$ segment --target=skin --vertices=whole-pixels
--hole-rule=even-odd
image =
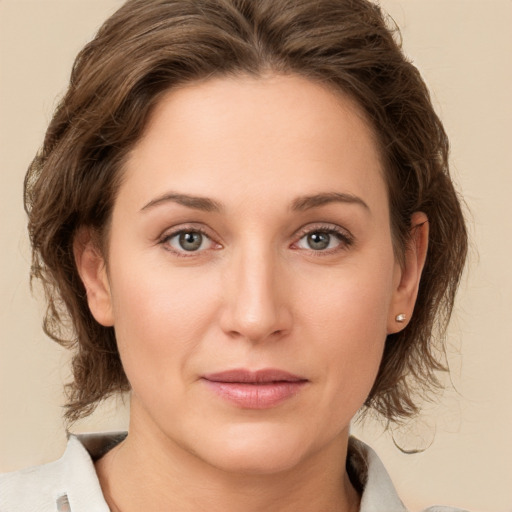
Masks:
[[[405,327],[394,319],[399,312],[411,316],[427,247],[427,223],[416,229],[402,267],[394,257],[389,219],[388,198],[379,154],[372,131],[357,106],[348,98],[297,75],[259,77],[218,78],[172,90],[160,101],[143,135],[130,155],[113,211],[107,264],[86,228],[78,235],[74,252],[93,316],[103,325],[114,325],[124,369],[132,386],[130,432],[126,440],[96,464],[106,499],[113,510],[190,510],[357,511],[360,501],[346,474],[345,463],[350,421],[367,397],[377,374],[387,334]],[[308,381],[296,395],[273,407],[256,410],[239,407],[213,393],[202,378],[205,374],[233,369],[278,368],[300,376]],[[197,251],[186,251],[180,243],[179,232],[204,233]],[[318,237],[328,241],[327,249],[310,245]],[[183,195],[210,199],[214,204],[183,199]],[[413,226],[427,219],[419,212],[411,220]]]

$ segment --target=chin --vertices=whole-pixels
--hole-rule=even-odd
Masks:
[[[231,426],[216,440],[210,438],[208,446],[204,446],[203,457],[212,465],[224,471],[231,473],[259,475],[266,475],[276,473],[285,472],[298,466],[308,456],[308,441],[290,430],[289,424],[286,428],[266,428],[259,425]]]

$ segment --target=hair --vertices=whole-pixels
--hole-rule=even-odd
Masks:
[[[76,58],[67,92],[60,103],[47,130],[43,146],[31,164],[25,179],[25,205],[33,254],[32,278],[41,280],[48,301],[43,330],[56,341],[73,349],[73,380],[67,385],[68,397],[66,416],[70,423],[91,413],[102,399],[130,388],[117,351],[114,329],[96,323],[88,307],[86,293],[75,264],[73,245],[78,230],[86,226],[105,239],[125,159],[145,128],[151,112],[164,93],[176,86],[219,76],[278,74],[297,74],[323,84],[352,98],[360,107],[374,131],[384,165],[390,205],[390,221],[396,258],[401,259],[411,238],[410,216],[416,211],[425,212],[429,220],[429,250],[412,319],[403,330],[387,337],[381,367],[365,406],[382,414],[389,421],[399,421],[419,413],[419,399],[440,386],[436,372],[447,369],[443,350],[446,330],[467,252],[467,235],[461,206],[448,172],[448,139],[431,103],[429,92],[416,67],[403,55],[398,28],[385,16],[377,5],[366,0],[130,0],[108,19],[91,42],[86,45]]]

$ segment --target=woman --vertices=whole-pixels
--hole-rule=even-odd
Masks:
[[[418,413],[417,392],[436,385],[434,372],[443,368],[431,338],[434,327],[441,335],[449,317],[466,252],[466,234],[460,206],[448,173],[446,136],[417,70],[405,59],[376,6],[363,0],[266,1],[218,0],[168,2],[131,0],[109,19],[77,58],[68,92],[51,121],[43,147],[27,173],[25,195],[34,258],[33,273],[45,286],[49,305],[45,328],[58,342],[69,343],[60,333],[68,314],[77,337],[67,413],[70,422],[88,415],[99,401],[118,391],[132,391],[129,435],[71,438],[65,455],[58,463],[2,477],[2,510],[103,510],[276,510],[338,511],[405,510],[372,449],[349,437],[350,420],[362,408],[377,410],[391,423]]]

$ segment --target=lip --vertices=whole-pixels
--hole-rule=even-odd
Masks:
[[[247,409],[263,409],[275,407],[296,395],[309,380],[279,369],[265,369],[254,371],[243,369],[235,369],[226,371],[204,375],[202,379],[209,388],[222,398],[239,407]]]

